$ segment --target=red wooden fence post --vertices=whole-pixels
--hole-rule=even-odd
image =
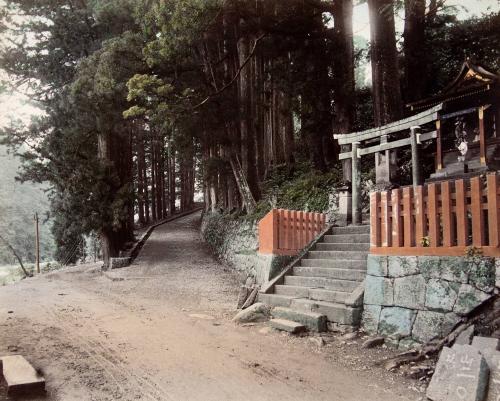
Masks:
[[[404,247],[413,247],[415,243],[415,225],[414,223],[412,206],[413,204],[412,200],[413,196],[413,187],[404,187],[403,190],[403,217],[404,227],[403,231],[404,235]]]
[[[392,226],[391,222],[392,220],[390,213],[391,194],[388,190],[381,193],[381,241],[383,247],[392,247],[392,232],[391,234]]]
[[[452,247],[455,243],[455,231],[454,222],[452,214],[453,213],[452,208],[451,185],[450,181],[445,181],[441,183],[441,202],[442,206],[443,226],[443,247]]]
[[[473,246],[477,246],[476,247],[485,245],[485,229],[484,219],[482,199],[483,197],[483,192],[482,183],[480,177],[475,177],[471,179],[471,204],[472,226],[472,232]]]
[[[456,206],[455,210],[456,212],[457,236],[457,246],[467,246],[468,242],[469,222],[467,210],[467,199],[466,188],[464,180],[460,179],[455,182]]]
[[[370,195],[370,239],[370,243],[371,247],[381,247],[381,240],[380,209],[380,192],[372,192]]]
[[[419,186],[415,188],[414,204],[415,214],[415,240],[417,248],[423,246],[422,242],[423,238],[427,235],[427,224],[426,209],[424,200],[425,196],[425,186]]]
[[[435,247],[439,246],[440,242],[440,231],[439,220],[438,199],[437,188],[435,183],[428,184],[428,208],[429,228],[430,246]]]
[[[493,247],[500,247],[500,206],[498,190],[499,189],[498,182],[498,176],[494,173],[487,175],[487,188],[488,210],[489,239],[489,245]]]
[[[401,214],[401,189],[393,189],[391,194],[392,200],[392,247],[402,247],[403,243],[402,233]]]

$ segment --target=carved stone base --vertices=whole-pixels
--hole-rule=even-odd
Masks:
[[[336,224],[340,226],[345,226],[349,224],[352,220],[352,197],[351,192],[346,190],[339,193],[339,200],[338,215],[336,218]]]

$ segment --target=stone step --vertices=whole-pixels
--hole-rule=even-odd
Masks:
[[[338,259],[359,260],[366,260],[367,258],[368,252],[352,251],[309,251],[307,254],[307,258],[312,259]]]
[[[316,244],[315,251],[355,251],[368,252],[370,248],[370,243],[337,243],[329,242],[327,243],[320,243]]]
[[[275,285],[275,294],[280,295],[285,295],[290,297],[299,298],[307,298],[315,300],[320,300],[324,301],[333,302],[343,303],[348,295],[348,292],[336,291],[296,286],[282,285]]]
[[[321,267],[301,266],[293,267],[293,276],[320,277],[324,277],[334,279],[348,280],[357,281],[361,281],[365,278],[366,274],[366,270],[345,269],[335,268]]]
[[[276,285],[274,288],[275,294],[288,296],[295,297],[301,297],[305,298],[309,297],[309,291],[310,289],[306,287],[297,286],[283,285]]]
[[[319,267],[336,268],[355,269],[362,270],[366,270],[367,264],[366,260],[337,259],[308,259],[306,258],[301,260],[301,266]]]
[[[288,332],[294,334],[295,334],[306,331],[306,326],[300,323],[295,322],[290,320],[274,318],[276,319],[270,319],[269,324],[270,326],[275,329]]]
[[[286,307],[290,306],[291,302],[291,300],[295,298],[295,296],[291,296],[278,294],[271,294],[259,293],[258,296],[258,301],[264,303],[269,306],[276,307]]]
[[[370,243],[370,234],[336,234],[334,235],[324,235],[322,243],[330,243],[328,242],[337,243]]]
[[[318,288],[330,290],[335,291],[352,292],[359,285],[358,281],[345,280],[325,278],[326,277],[317,277],[295,276],[285,276],[285,285],[298,286],[313,288]]]
[[[349,307],[343,304],[321,301],[297,298],[292,300],[290,308],[300,311],[317,313],[327,316],[328,321],[346,325],[356,326],[359,325],[361,317],[361,308],[357,308]]]
[[[319,332],[327,331],[327,317],[323,314],[318,313],[309,311],[300,311],[282,307],[277,307],[272,310],[271,315],[276,318],[293,321],[302,324],[311,330]]]
[[[331,233],[335,235],[336,234],[369,234],[370,232],[370,226],[368,225],[362,225],[354,226],[350,225],[352,226],[338,227],[333,227]]]
[[[320,301],[324,301],[336,303],[344,303],[347,297],[351,293],[340,291],[334,291],[316,288],[309,289],[309,294],[308,298],[314,300]]]
[[[9,395],[22,393],[32,395],[44,392],[45,388],[45,379],[41,377],[29,362],[22,355],[13,355],[0,358],[0,372],[2,373],[7,385],[7,390]]]

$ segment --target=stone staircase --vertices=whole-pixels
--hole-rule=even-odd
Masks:
[[[315,331],[325,331],[333,326],[348,327],[358,326],[361,318],[364,283],[366,272],[366,261],[369,249],[369,226],[349,226],[345,227],[334,227],[326,234],[316,240],[309,248],[304,256],[298,259],[284,272],[259,293],[259,301],[273,307],[271,325],[277,329],[298,332],[305,328]]]

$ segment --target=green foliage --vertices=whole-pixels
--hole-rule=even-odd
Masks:
[[[280,166],[274,169],[270,174],[268,178],[263,184],[263,199],[258,202],[256,210],[252,215],[248,216],[249,219],[258,220],[264,216],[271,208],[281,208],[285,209],[318,212],[323,212],[327,210],[329,205],[329,196],[336,193],[337,189],[341,184],[342,176],[342,171],[335,169],[326,173],[319,172],[312,169],[309,163],[298,164],[294,171],[288,171],[286,166]]]
[[[427,30],[426,47],[426,53],[430,68],[427,94],[434,94],[450,83],[455,77],[465,59],[470,58],[495,71],[500,70],[500,47],[496,44],[500,43],[500,10],[492,13],[462,21],[458,21],[454,15],[446,14],[438,15]]]
[[[117,232],[129,226],[134,202],[133,143],[137,127],[142,127],[146,142],[160,138],[169,144],[168,151],[175,153],[179,165],[196,157],[200,166],[197,176],[205,178],[229,174],[228,154],[249,145],[241,143],[242,102],[238,102],[238,76],[225,88],[238,69],[241,39],[250,38],[248,45],[263,33],[255,53],[264,66],[255,82],[255,110],[269,107],[274,101],[290,100],[284,107],[292,108],[300,122],[300,130],[296,134],[294,155],[286,155],[288,166],[278,166],[260,183],[263,195],[252,218],[262,217],[271,207],[315,211],[326,211],[329,197],[341,183],[341,173],[331,150],[332,93],[335,89],[332,62],[338,49],[332,30],[325,23],[327,2],[273,1],[257,10],[254,3],[241,0],[176,0],[172,1],[142,0],[7,0],[6,8],[0,12],[0,30],[20,33],[18,40],[8,44],[0,53],[0,67],[9,74],[13,84],[27,84],[33,100],[39,100],[44,113],[27,124],[15,123],[3,131],[5,142],[19,153],[23,164],[21,180],[49,183],[53,230],[58,247],[56,256],[61,261],[84,235],[101,230]],[[459,22],[452,14],[439,14],[428,29],[426,43],[430,74],[428,94],[435,93],[453,78],[465,57],[474,57],[484,64],[499,69],[500,16],[499,12]],[[356,94],[357,130],[371,127],[373,114],[370,89],[360,88]],[[409,152],[400,152],[400,176],[409,178]],[[358,38],[356,60],[358,67],[363,63],[367,45]],[[363,181],[373,178],[373,161],[363,163]],[[261,142],[267,133],[261,126],[271,122],[259,120],[252,129],[259,131]],[[258,172],[260,180],[271,162],[259,160]],[[292,160],[308,160],[326,173],[315,171],[306,161],[293,164]]]

